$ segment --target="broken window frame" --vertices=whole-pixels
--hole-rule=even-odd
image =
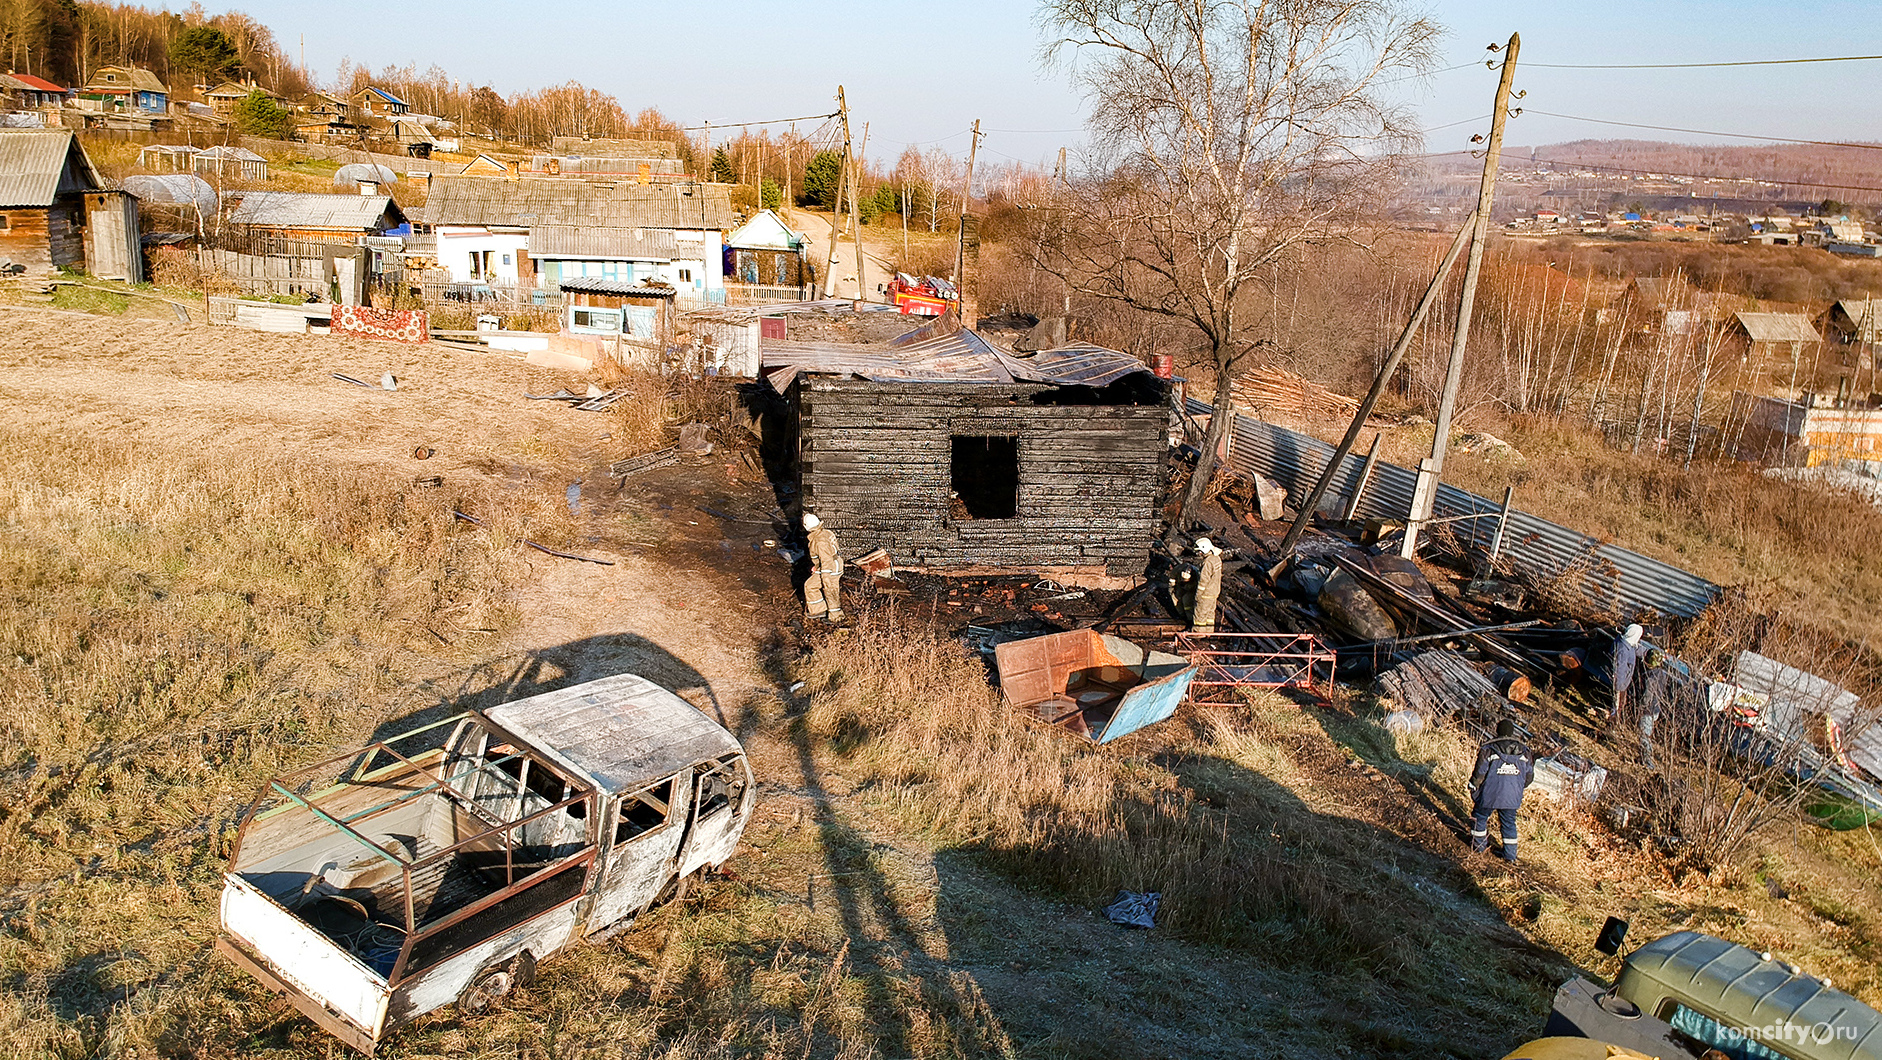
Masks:
[[[728,810],[737,812],[749,796],[750,786],[742,755],[730,754],[695,767],[693,811],[693,821],[697,824]],[[709,786],[717,789],[708,795]],[[724,799],[715,805],[713,799]]]
[[[624,844],[634,842],[655,834],[671,826],[673,822],[672,805],[678,777],[668,777],[656,783],[619,797],[613,824],[613,846],[618,847]],[[627,825],[630,808],[635,805],[652,806],[660,811],[661,819],[658,824],[645,827],[631,834],[623,835],[621,830]],[[664,800],[655,794],[663,789],[665,793]]]

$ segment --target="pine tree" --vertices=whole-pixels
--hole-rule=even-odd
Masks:
[[[736,173],[724,146],[716,149],[711,162],[711,178],[714,182],[723,183],[736,183]]]

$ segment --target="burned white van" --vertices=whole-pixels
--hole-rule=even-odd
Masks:
[[[449,718],[274,780],[243,821],[221,898],[222,952],[344,1042],[369,1054],[391,1031],[425,1013],[453,1003],[475,1013],[533,975],[536,963],[579,941],[604,939],[732,854],[752,811],[754,782],[741,746],[730,732],[684,701],[638,676],[620,675]]]

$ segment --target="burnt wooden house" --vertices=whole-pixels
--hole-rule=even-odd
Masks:
[[[996,347],[947,316],[886,346],[765,341],[762,371],[790,409],[803,505],[839,533],[847,555],[885,548],[899,565],[944,570],[1021,569],[1074,578],[1141,576],[1152,539],[1167,447],[1168,386],[1135,357],[1093,346],[1072,346],[1021,356]]]

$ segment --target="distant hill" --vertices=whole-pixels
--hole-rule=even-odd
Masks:
[[[1553,198],[1570,207],[1591,208],[1600,201],[1646,202],[1682,199],[1723,203],[1770,204],[1791,208],[1830,201],[1874,208],[1882,204],[1882,150],[1795,144],[1745,146],[1701,145],[1628,139],[1624,140],[1581,140],[1538,146],[1506,147],[1499,170],[1499,201],[1507,181],[1511,202]],[[1482,163],[1465,151],[1427,156],[1412,182],[1414,199],[1443,200],[1473,194]]]

